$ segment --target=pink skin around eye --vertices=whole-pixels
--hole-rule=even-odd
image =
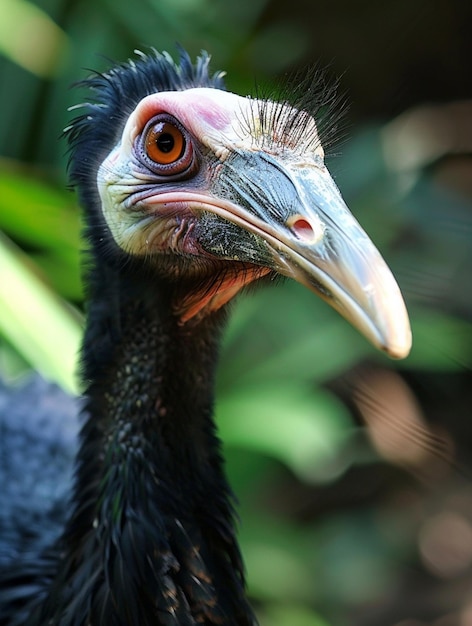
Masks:
[[[199,138],[215,131],[221,133],[230,126],[233,117],[244,99],[233,94],[212,89],[204,88],[196,88],[181,92],[164,92],[148,96],[139,103],[133,115],[134,119],[132,134],[138,134],[152,117],[160,113],[166,113],[174,116],[193,134]]]

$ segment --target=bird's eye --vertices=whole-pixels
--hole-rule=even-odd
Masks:
[[[185,139],[181,130],[169,122],[163,121],[159,121],[148,130],[145,143],[146,151],[147,155],[155,162],[162,165],[167,165],[175,162],[182,157],[185,149]]]
[[[176,119],[166,114],[161,114],[149,121],[141,136],[141,150],[146,162],[156,173],[168,176],[185,174],[190,175],[195,160],[192,140],[188,133]]]

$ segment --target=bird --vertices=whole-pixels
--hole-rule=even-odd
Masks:
[[[215,373],[222,334],[235,296],[248,285],[269,282],[280,276],[296,280],[326,301],[380,349],[396,359],[407,356],[412,342],[407,310],[398,285],[382,257],[349,210],[325,164],[317,123],[308,107],[298,107],[286,100],[238,95],[226,90],[223,72],[210,72],[210,55],[204,51],[194,60],[181,48],[177,59],[153,48],[82,81],[89,94],[65,132],[70,152],[69,175],[83,211],[85,250],[84,270],[87,304],[80,370],[83,390],[80,406],[68,404],[68,425],[75,410],[80,410],[80,429],[67,431],[67,452],[41,461],[61,486],[55,497],[56,516],[47,511],[21,521],[30,525],[28,548],[6,550],[0,563],[0,626],[191,626],[248,626],[258,623],[247,596],[243,561],[237,539],[235,500],[225,475],[223,455],[213,417]],[[39,447],[24,446],[24,463],[17,461],[16,470],[26,474]],[[33,383],[37,394],[58,395],[50,383]],[[43,408],[48,428],[32,427],[30,439],[53,427]],[[37,464],[30,485],[41,480],[41,467]]]

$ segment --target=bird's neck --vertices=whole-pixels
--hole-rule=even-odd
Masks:
[[[78,463],[73,512],[64,537],[65,545],[61,589],[66,579],[70,595],[66,602],[92,603],[84,623],[94,623],[100,609],[102,623],[115,623],[116,615],[127,615],[119,624],[179,624],[183,623],[224,624],[251,624],[253,618],[244,596],[242,567],[234,530],[231,492],[225,479],[212,417],[213,381],[220,324],[214,319],[203,320],[193,327],[180,325],[172,313],[172,294],[154,283],[138,284],[120,279],[109,288],[104,285],[101,297],[90,311],[84,346],[84,373],[89,382],[88,398]],[[162,622],[150,616],[163,615]]]
[[[208,464],[214,462],[218,444],[213,432],[212,414],[214,378],[220,329],[214,319],[204,319],[197,325],[181,325],[172,312],[172,299],[167,290],[159,289],[155,283],[145,285],[127,284],[113,297],[121,299],[116,304],[117,313],[95,316],[92,310],[84,349],[85,371],[90,383],[88,394],[88,409],[95,434],[85,433],[84,446],[98,437],[102,449],[110,455],[105,457],[104,465],[134,464],[135,455],[156,465],[155,470],[165,474],[167,480],[174,475],[179,481],[183,474],[188,478],[208,468]]]

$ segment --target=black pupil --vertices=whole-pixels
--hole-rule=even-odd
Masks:
[[[173,136],[169,133],[163,133],[157,138],[156,142],[157,146],[162,153],[168,153],[172,151],[174,147],[175,143]]]

